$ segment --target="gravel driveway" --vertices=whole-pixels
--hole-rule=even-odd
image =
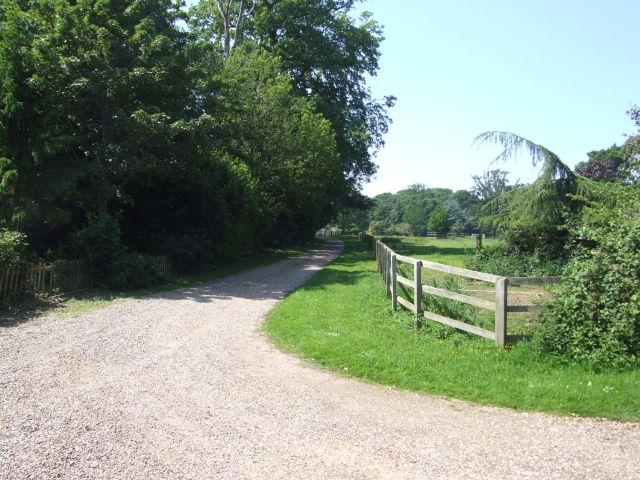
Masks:
[[[516,412],[401,391],[342,378],[276,350],[258,329],[265,315],[284,294],[296,288],[341,249],[339,242],[332,242],[327,248],[201,286],[117,304],[77,318],[39,318],[11,327],[0,327],[0,478],[106,478],[135,479],[226,478],[230,479],[421,478],[640,478],[640,425]]]

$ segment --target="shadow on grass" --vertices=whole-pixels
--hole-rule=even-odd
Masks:
[[[441,247],[430,245],[397,244],[397,248],[393,249],[398,253],[407,256],[431,256],[435,255],[444,256],[467,256],[472,249],[463,247]]]
[[[39,316],[65,310],[65,303],[73,301],[101,304],[120,299],[144,299],[191,300],[204,303],[235,298],[253,299],[257,300],[281,298],[291,290],[289,283],[297,281],[303,282],[319,269],[318,264],[342,249],[342,243],[338,241],[330,241],[326,243],[316,240],[301,248],[281,250],[266,253],[256,257],[249,257],[208,272],[181,276],[172,279],[166,284],[149,288],[113,292],[105,290],[90,289],[58,297],[44,298],[31,298],[13,305],[0,307],[0,328],[13,327]],[[287,272],[294,269],[293,278]]]

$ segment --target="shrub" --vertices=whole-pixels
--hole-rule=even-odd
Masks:
[[[27,244],[26,239],[26,235],[22,233],[5,229],[1,229],[0,232],[0,268],[11,268],[16,266],[25,259]]]
[[[520,251],[511,244],[501,243],[496,245],[482,248],[471,261],[467,262],[468,268],[504,276],[537,276],[560,275],[566,263],[564,250],[546,249],[541,247],[532,251]]]
[[[126,286],[127,279],[125,251],[121,238],[120,224],[117,218],[107,214],[104,214],[93,220],[85,227],[77,232],[70,244],[66,253],[72,257],[82,260],[89,278],[98,285],[113,288],[122,288]]]
[[[371,221],[369,226],[368,233],[368,234],[373,236],[377,235],[380,235],[384,233],[384,225],[382,222],[376,221]]]
[[[118,218],[110,215],[104,214],[95,219],[84,228],[77,232],[67,249],[66,254],[73,258],[81,259],[90,278],[95,285],[112,289],[139,288],[145,288],[161,282],[163,278],[149,256],[132,253],[128,253],[122,242],[120,224]]]
[[[574,361],[585,362],[597,368],[610,367],[621,368],[637,366],[640,353],[640,221],[612,222],[604,227],[584,226],[578,231],[576,253],[563,272],[564,280],[550,306],[541,316],[541,327],[538,332],[538,341],[543,350],[564,355]]]
[[[161,250],[170,256],[173,264],[178,271],[193,271],[211,266],[215,259],[214,254],[214,243],[212,239],[208,238],[204,235],[194,234],[176,234],[168,237],[165,242],[164,246]]]
[[[129,288],[145,288],[162,283],[165,279],[153,262],[150,256],[133,253],[134,254],[127,254],[124,259],[124,265],[126,273],[126,286]]]

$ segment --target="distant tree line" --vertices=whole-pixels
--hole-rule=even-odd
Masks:
[[[479,209],[481,202],[477,196],[465,190],[453,191],[449,189],[439,188],[429,188],[420,184],[416,184],[394,194],[388,193],[379,195],[374,198],[374,205],[371,211],[371,221],[368,229],[373,234],[425,235],[427,231],[444,232],[454,231],[459,232],[477,230]]]
[[[368,209],[349,209],[341,211],[337,218],[336,224],[343,230],[369,231],[372,235],[424,235],[428,232],[446,233],[450,232],[463,233],[493,233],[495,229],[490,223],[483,224],[484,210],[492,201],[503,193],[518,186],[509,184],[508,172],[498,169],[492,169],[481,175],[472,175],[473,185],[471,189],[454,191],[446,188],[430,188],[422,184],[414,184],[396,193],[383,193],[368,200]]]
[[[382,146],[394,97],[373,100],[364,78],[377,72],[382,31],[367,13],[356,21],[350,14],[355,0],[220,1],[203,0],[186,13],[182,3],[169,0],[131,1],[4,0],[0,5],[0,219],[4,251],[25,256],[82,258],[107,285],[127,284],[127,264],[137,263],[137,272],[146,268],[134,254],[171,255],[177,268],[193,269],[265,247],[304,242],[343,208],[364,205],[358,188],[376,171],[370,155]]]

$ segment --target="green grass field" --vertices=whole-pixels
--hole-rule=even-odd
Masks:
[[[538,355],[530,342],[522,342],[508,349],[499,348],[486,339],[464,334],[431,322],[426,323],[421,330],[416,331],[412,315],[405,311],[392,311],[372,255],[364,243],[348,239],[344,254],[316,275],[309,282],[278,305],[269,316],[264,328],[273,341],[283,349],[309,359],[338,373],[405,389],[469,400],[478,403],[508,407],[520,410],[553,412],[558,414],[600,417],[629,421],[640,421],[640,371],[594,372],[583,366],[562,364],[550,357]],[[422,257],[461,266],[471,249],[464,240],[429,240],[425,245],[418,240],[413,247],[410,240],[403,246],[391,246],[399,253],[415,252],[414,248],[423,249]]]
[[[470,238],[441,239],[418,237],[385,237],[385,243],[397,253],[404,255],[439,263],[456,266],[463,267],[466,260],[475,253],[475,239]],[[483,239],[483,245],[487,246],[495,243],[495,239]]]

